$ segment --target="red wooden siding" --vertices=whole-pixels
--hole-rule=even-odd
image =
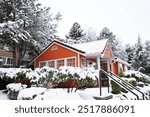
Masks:
[[[105,48],[104,49],[103,53],[105,56],[112,57],[112,53],[110,48],[109,45],[110,44],[106,44]]]
[[[42,54],[35,60],[36,66],[34,67],[39,67],[39,62],[44,61],[52,60],[65,58],[70,57],[76,57],[76,66],[78,66],[78,53],[64,47],[58,44],[55,43],[53,44]],[[57,46],[57,49],[55,50],[51,50],[52,47],[55,47],[53,46]]]
[[[117,75],[119,74],[118,71],[119,73],[118,67],[118,63],[116,62],[114,63],[113,64],[113,73]]]

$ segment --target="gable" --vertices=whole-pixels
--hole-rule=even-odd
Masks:
[[[79,53],[75,51],[64,46],[57,43],[54,43],[50,45],[38,58],[36,58],[35,66],[38,67],[40,62],[42,61],[46,61],[62,59],[70,57],[75,57],[76,59],[76,63],[78,63],[78,55]]]
[[[42,53],[45,53],[54,43],[57,44],[58,44],[58,45],[70,50],[71,51],[75,52],[76,53],[84,54],[85,52],[82,51],[72,47],[73,46],[69,46],[69,45],[59,41],[55,40],[49,44],[43,51],[30,62],[31,63],[35,61],[37,59],[42,55],[44,54]]]
[[[114,57],[113,56],[109,43],[106,43],[105,47],[103,51],[104,56],[110,57]]]
[[[55,43],[54,43],[50,46],[49,47],[49,48],[36,59],[40,59],[41,61],[41,59],[48,60],[56,59],[63,58],[70,56],[73,56],[77,54],[78,53],[74,51],[64,47],[62,45]]]

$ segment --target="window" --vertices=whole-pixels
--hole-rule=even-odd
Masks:
[[[67,59],[67,66],[70,66],[75,67],[75,58],[69,58],[71,59]]]
[[[51,68],[55,68],[55,61],[49,61],[48,64],[49,67]]]
[[[64,66],[64,59],[62,60],[57,60],[57,68],[61,67],[59,66]]]
[[[40,62],[40,68],[42,68],[42,67],[46,66],[46,62]]]
[[[9,65],[13,63],[13,59],[11,58],[7,58],[7,64],[9,64]]]
[[[57,50],[59,48],[55,45],[51,47],[51,50]]]
[[[81,59],[81,68],[84,67],[86,67],[86,59]]]

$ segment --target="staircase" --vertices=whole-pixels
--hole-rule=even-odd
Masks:
[[[135,97],[134,99],[137,100],[150,100],[150,91],[144,92],[140,91],[137,87],[135,87],[129,83],[121,79],[120,77],[109,71],[110,72],[107,72],[102,69],[101,68],[100,73],[102,73],[106,75],[108,79],[113,81],[126,90],[133,94]]]

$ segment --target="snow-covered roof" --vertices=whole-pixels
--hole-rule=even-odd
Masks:
[[[106,45],[108,39],[104,39],[102,40],[98,40],[90,42],[75,44],[72,45],[58,40],[55,40],[48,45],[40,54],[31,61],[31,63],[43,53],[54,43],[56,42],[57,43],[69,48],[74,50],[82,54],[84,54],[89,56],[93,55],[91,56],[97,56],[101,55],[101,54],[103,51]]]
[[[83,51],[87,54],[100,53],[102,53],[106,45],[108,39],[103,39],[105,40],[98,40],[90,42],[83,43],[77,44],[72,45],[72,47],[76,48],[77,49]]]
[[[115,58],[116,61],[126,65],[130,67],[131,66],[128,62],[124,61],[119,58]]]

